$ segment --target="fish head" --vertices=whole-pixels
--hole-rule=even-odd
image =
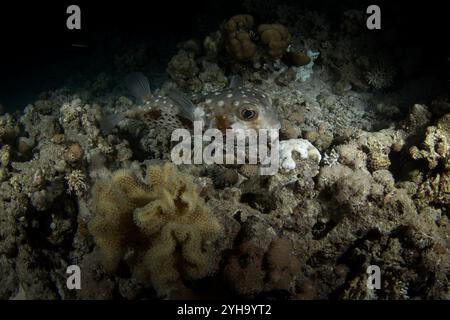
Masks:
[[[232,125],[233,128],[237,127],[241,128],[258,130],[263,129],[271,129],[280,130],[281,125],[277,115],[273,107],[271,99],[263,93],[252,89],[241,89],[236,95],[232,104],[233,106],[232,110],[234,122]]]
[[[281,126],[277,115],[273,108],[271,100],[268,96],[261,92],[251,89],[240,87],[215,93],[207,97],[205,101],[201,105],[210,120],[209,128],[217,128],[224,132],[227,129],[231,129],[235,128],[260,130],[261,129],[274,129],[279,130]]]

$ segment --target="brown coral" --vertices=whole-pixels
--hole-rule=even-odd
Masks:
[[[72,162],[77,162],[81,160],[83,156],[84,152],[80,144],[78,143],[74,143],[70,145],[69,146],[66,152],[66,157],[67,161]]]
[[[242,61],[246,61],[251,59],[255,55],[256,51],[256,46],[253,42],[249,33],[242,31],[238,31],[229,33],[227,39],[226,48],[228,52],[231,56],[237,60]]]
[[[293,287],[297,275],[299,271],[299,264],[293,253],[291,242],[286,239],[281,238],[272,240],[267,251],[251,241],[244,242],[238,247],[230,258],[224,269],[224,276],[226,281],[233,290],[240,295],[254,295],[263,292],[269,292],[273,290],[279,290],[290,291]]]
[[[272,241],[266,256],[268,268],[268,278],[266,288],[273,290],[284,290],[289,291],[291,288],[300,268],[299,262],[295,258],[292,253],[293,249],[291,242],[286,239],[280,238]]]
[[[286,51],[291,41],[291,36],[289,32],[286,27],[280,24],[261,24],[258,28],[258,32],[260,36],[262,43],[267,47],[268,53],[271,57],[276,59],[281,57]]]
[[[306,65],[310,63],[311,62],[311,58],[306,54],[302,52],[296,51],[292,51],[294,52],[289,52],[287,55],[288,60],[294,65],[298,67]]]
[[[246,61],[251,59],[255,55],[256,51],[256,46],[251,37],[251,29],[253,28],[254,20],[251,15],[240,14],[242,15],[236,15],[232,17],[224,24],[223,29],[225,34],[226,42],[225,46],[228,53],[235,59],[239,61]]]
[[[251,15],[245,14],[239,14],[232,17],[225,23],[224,27],[227,32],[230,33],[238,31],[248,31],[252,29],[254,24],[254,19]]]
[[[244,242],[238,247],[236,251],[231,257],[224,269],[224,275],[227,282],[236,293],[243,295],[255,294],[261,292],[264,288],[264,281],[265,273],[263,270],[263,266],[264,250],[261,248],[250,242]]]
[[[149,279],[159,295],[166,294],[181,277],[189,279],[199,279],[211,272],[214,261],[210,243],[220,234],[221,227],[198,193],[192,177],[180,173],[173,164],[167,163],[163,166],[150,166],[147,173],[148,185],[142,182],[130,170],[118,170],[111,180],[96,182],[93,199],[96,214],[90,223],[89,228],[102,252],[104,265],[110,271],[114,271],[127,252],[133,252],[135,256],[131,267],[137,277],[142,280]]]

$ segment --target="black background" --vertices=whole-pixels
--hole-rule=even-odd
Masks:
[[[34,74],[33,82],[40,82],[35,78],[38,72],[44,80],[56,76],[45,72],[47,66],[83,63],[99,44],[98,35],[102,34],[103,43],[114,36],[132,41],[137,38],[151,41],[157,46],[167,45],[167,38],[174,42],[194,36],[200,39],[205,34],[216,29],[219,23],[224,19],[238,13],[245,13],[240,0],[201,0],[179,1],[170,0],[154,1],[138,1],[134,0],[120,1],[87,0],[59,1],[44,1],[1,1],[0,9],[0,102],[12,95],[20,94],[22,88],[32,85],[29,75]],[[329,13],[337,18],[344,10],[358,8],[364,11],[370,3],[381,6],[382,16],[382,24],[395,22],[400,30],[398,42],[407,46],[412,44],[422,46],[427,53],[430,65],[440,63],[440,69],[446,69],[442,62],[447,60],[450,42],[449,10],[445,6],[446,1],[423,1],[415,3],[408,1],[376,1],[346,0],[342,1],[322,0],[294,0],[280,1]],[[66,9],[71,4],[78,4],[81,8],[82,30],[67,30],[66,25]],[[86,44],[86,48],[75,47],[71,44]]]

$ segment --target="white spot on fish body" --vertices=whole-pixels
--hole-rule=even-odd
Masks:
[[[223,102],[225,101],[222,100],[218,101],[217,105],[220,107],[223,107],[225,103]]]

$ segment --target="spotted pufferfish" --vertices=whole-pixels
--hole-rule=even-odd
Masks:
[[[137,100],[140,106],[126,112],[122,115],[111,118],[103,123],[103,127],[107,130],[113,127],[124,118],[143,118],[156,119],[163,117],[182,120],[183,121],[173,120],[171,124],[175,127],[181,123],[201,121],[205,129],[216,128],[225,133],[227,129],[274,129],[279,130],[281,126],[269,96],[257,90],[243,87],[237,77],[233,77],[229,87],[224,90],[193,97],[192,101],[183,93],[177,90],[171,90],[167,96],[152,96],[148,79],[141,73],[134,73],[127,77],[126,83],[130,92]],[[194,104],[193,100],[198,101]]]

